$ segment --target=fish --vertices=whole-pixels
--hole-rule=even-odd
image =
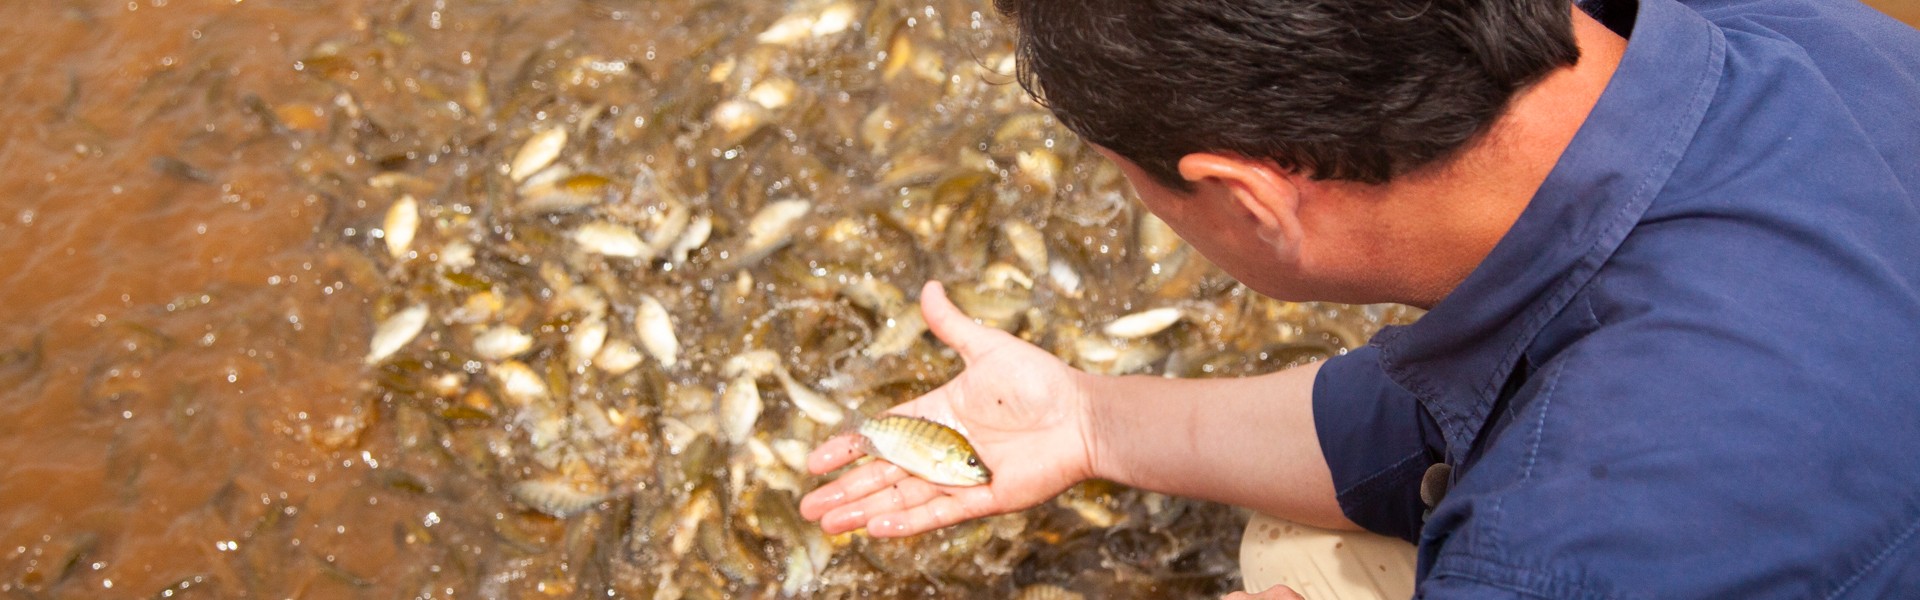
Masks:
[[[800,13],[790,14],[777,21],[756,37],[756,41],[763,44],[790,46],[809,39],[825,38],[845,31],[852,26],[859,13],[857,6],[848,2],[838,2],[825,7],[817,13]]]
[[[714,129],[720,133],[719,147],[730,147],[741,143],[758,131],[772,119],[770,112],[762,105],[749,100],[731,99],[717,104],[711,111],[708,118]]]
[[[549,399],[550,392],[543,378],[524,362],[509,360],[492,367],[489,372],[499,383],[504,397],[518,406],[525,406],[536,401]]]
[[[475,249],[472,244],[462,240],[455,240],[450,242],[437,253],[435,262],[442,267],[455,271],[460,271],[475,265]]]
[[[1137,339],[1151,336],[1165,330],[1180,320],[1185,315],[1180,309],[1172,307],[1162,307],[1134,313],[1117,318],[1105,325],[1102,330],[1107,335],[1123,339]]]
[[[547,478],[522,481],[511,487],[509,492],[513,499],[533,510],[557,518],[566,518],[590,509],[607,499],[610,494],[604,487],[594,483],[572,482],[559,478]]]
[[[771,374],[778,369],[782,368],[778,354],[770,350],[759,349],[740,353],[730,358],[722,367],[722,374],[727,377],[745,377],[749,379],[757,379]]]
[[[796,380],[781,362],[778,354],[770,350],[758,349],[734,356],[723,366],[722,375],[751,383],[755,380],[771,375],[778,381],[791,403],[809,418],[821,424],[831,426],[839,424],[844,419],[844,411],[831,400]],[[758,389],[753,389],[756,399]]]
[[[626,227],[606,221],[599,221],[583,225],[574,231],[570,238],[586,252],[619,258],[635,258],[643,260],[651,260],[653,253],[652,249],[643,242],[637,233]]]
[[[813,208],[813,202],[802,199],[788,199],[770,203],[752,216],[746,227],[746,237],[728,268],[749,266],[791,243],[795,231],[802,220]]]
[[[592,362],[602,351],[609,333],[605,318],[591,316],[582,322],[575,325],[566,335],[569,359],[574,366]]]
[[[490,361],[502,360],[520,355],[532,347],[533,338],[510,326],[501,325],[490,328],[477,335],[473,343],[474,351],[477,356]]]
[[[755,426],[764,408],[764,403],[754,379],[747,376],[737,376],[727,384],[726,390],[721,394],[719,406],[719,415],[722,425],[722,435],[728,441],[736,444],[745,442],[752,434]]]
[[[648,261],[670,250],[690,227],[692,214],[691,208],[685,203],[672,200],[666,200],[663,207],[650,220],[651,226],[646,236],[646,257]]]
[[[783,366],[773,372],[789,400],[807,417],[823,425],[832,426],[839,424],[844,420],[844,410],[825,396],[809,388],[795,379]]]
[[[668,311],[659,301],[650,296],[642,295],[636,311],[635,327],[642,346],[665,367],[672,368],[678,363],[679,344]]]
[[[847,30],[851,25],[858,14],[858,9],[855,4],[848,2],[838,2],[824,8],[811,24],[809,33],[815,38],[830,36]]]
[[[428,320],[429,310],[425,303],[419,303],[395,313],[378,325],[370,343],[370,349],[365,359],[366,365],[378,364],[403,347],[422,331]]]
[[[626,373],[636,367],[643,361],[644,357],[637,348],[630,343],[622,341],[617,341],[609,343],[604,343],[602,349],[592,358],[592,364],[610,375],[618,376]]]
[[[1057,585],[1044,583],[1031,585],[1021,589],[1015,597],[1016,600],[1082,600],[1085,596],[1079,593]]]
[[[876,359],[905,352],[929,330],[919,306],[915,303],[903,307],[882,321],[880,332],[860,351],[863,356]]]
[[[568,142],[568,135],[564,127],[553,127],[539,132],[531,136],[515,155],[509,166],[509,177],[516,183],[522,182],[555,162]]]
[[[1045,149],[1037,149],[1018,153],[1015,160],[1016,170],[1016,179],[1040,196],[1051,196],[1058,189],[1062,171],[1066,169],[1063,160],[1057,155]]]
[[[390,207],[384,222],[383,233],[385,242],[391,256],[395,258],[403,258],[407,255],[419,227],[419,209],[417,201],[410,195],[404,195]]]
[[[1056,257],[1049,262],[1047,274],[1048,279],[1059,292],[1069,297],[1080,297],[1083,286],[1083,279],[1071,264],[1062,259]]]
[[[1016,257],[1030,274],[1035,275],[1046,273],[1049,269],[1049,254],[1043,233],[1032,225],[1022,220],[1010,220],[1002,223],[1002,231]]]
[[[953,428],[931,420],[901,415],[888,415],[860,423],[855,429],[863,452],[891,463],[930,482],[941,485],[963,487],[991,483],[991,473],[967,439]]]
[[[765,80],[755,85],[746,92],[747,99],[769,110],[778,110],[790,104],[798,91],[798,87],[792,80],[781,77]]]
[[[703,214],[693,218],[682,234],[671,246],[668,250],[668,255],[672,264],[677,265],[685,264],[691,252],[705,244],[711,234],[713,225],[711,216]]]
[[[1084,336],[1073,339],[1070,364],[1078,368],[1102,375],[1118,375],[1145,371],[1168,355],[1168,348],[1152,340],[1128,340],[1116,341],[1100,336]]]

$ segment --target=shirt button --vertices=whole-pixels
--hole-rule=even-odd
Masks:
[[[1436,463],[1428,468],[1423,477],[1419,491],[1421,500],[1430,509],[1436,507],[1449,491],[1451,480],[1452,467],[1445,463]]]

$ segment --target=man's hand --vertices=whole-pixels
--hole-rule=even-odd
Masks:
[[[932,419],[961,428],[992,474],[991,484],[971,487],[940,486],[911,475],[888,462],[874,461],[856,468],[802,498],[802,516],[819,522],[829,534],[864,528],[877,537],[907,536],[949,526],[966,520],[1025,509],[1055,496],[1092,475],[1086,373],[1073,369],[1045,351],[1004,332],[974,322],[951,303],[940,284],[929,281],[920,296],[923,313],[931,331],[961,355],[967,369],[945,385],[889,412]],[[851,435],[831,439],[808,455],[808,468],[817,475],[845,466],[861,455]]]
[[[1275,585],[1257,594],[1250,594],[1246,592],[1235,592],[1226,596],[1221,600],[1304,600],[1303,596],[1284,586]]]

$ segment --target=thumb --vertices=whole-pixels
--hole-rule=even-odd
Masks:
[[[942,284],[936,281],[928,281],[923,288],[920,305],[927,325],[936,337],[960,353],[962,357],[970,362],[981,353],[1006,342],[1019,340],[1004,331],[977,323],[970,317],[961,312],[949,299]]]

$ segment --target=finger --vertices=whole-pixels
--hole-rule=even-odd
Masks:
[[[960,311],[951,301],[945,292],[943,285],[936,281],[929,281],[923,288],[920,302],[924,319],[935,336],[969,360],[982,350],[991,346],[990,342],[999,337],[1012,337],[1006,332],[980,324]]]
[[[810,473],[816,475],[825,474],[848,464],[857,459],[864,454],[860,448],[859,437],[852,435],[843,435],[827,440],[807,455],[807,468]]]
[[[938,488],[939,495],[904,511],[877,515],[866,524],[868,532],[875,537],[903,537],[930,531],[996,512],[992,493],[985,487],[968,488]]]
[[[907,472],[890,463],[878,461],[856,468],[840,478],[806,495],[801,502],[802,517],[811,520],[817,520],[837,507],[864,498],[910,476]]]
[[[866,527],[874,517],[906,511],[942,497],[950,493],[945,488],[917,478],[907,478],[865,497],[835,509],[822,518],[821,526],[831,534]]]

